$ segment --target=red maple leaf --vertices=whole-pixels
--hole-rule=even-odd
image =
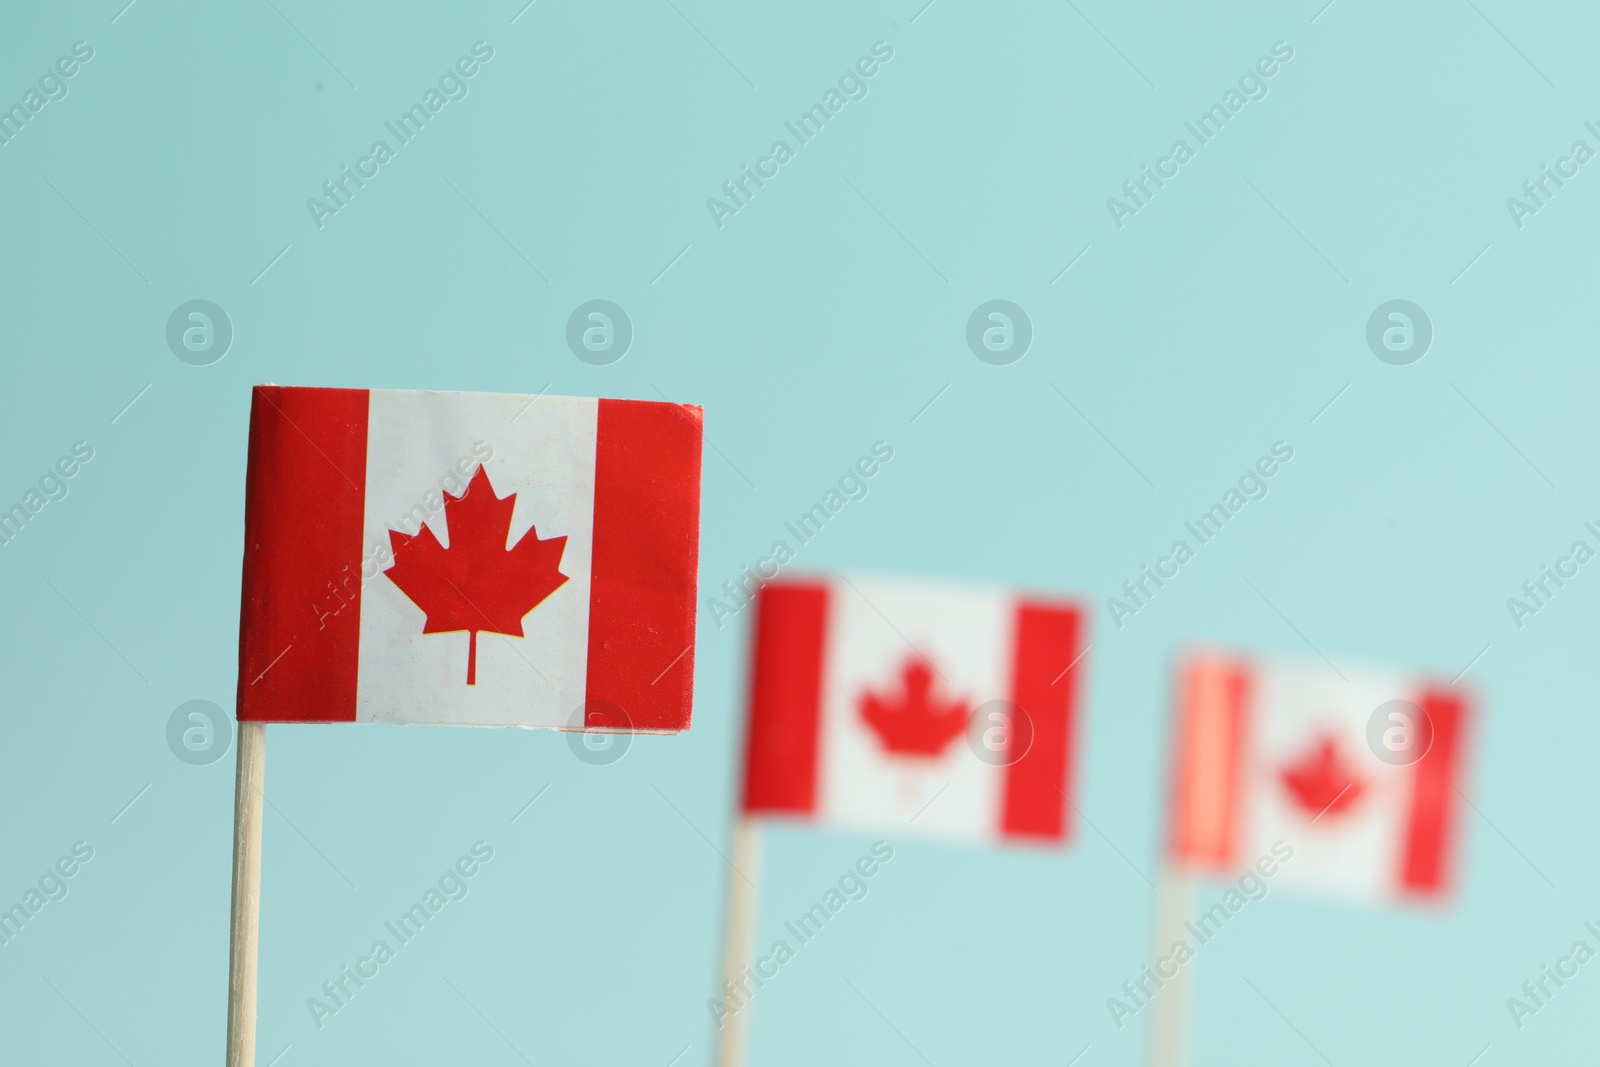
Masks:
[[[1278,773],[1281,781],[1293,801],[1316,819],[1325,814],[1337,815],[1349,809],[1365,791],[1366,785],[1357,778],[1340,753],[1339,747],[1333,735],[1324,734],[1297,762],[1284,766]]]
[[[867,724],[873,729],[888,752],[903,755],[931,758],[939,756],[952,740],[966,729],[971,710],[963,700],[939,700],[932,696],[933,674],[928,664],[919,657],[909,657],[901,669],[902,692],[890,703],[868,689],[859,699],[860,713]]]
[[[567,536],[541,540],[532,526],[513,547],[507,547],[516,494],[498,498],[484,468],[480,465],[460,498],[446,493],[443,506],[451,545],[443,548],[428,525],[423,526],[415,536],[389,530],[395,563],[383,573],[427,614],[423,634],[469,631],[468,685],[475,685],[476,638],[479,631],[523,637],[522,618],[569,579],[558,571]]]

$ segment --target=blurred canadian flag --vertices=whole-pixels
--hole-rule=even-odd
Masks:
[[[1171,852],[1179,867],[1230,876],[1281,838],[1295,849],[1276,880],[1370,899],[1437,898],[1450,887],[1461,805],[1456,783],[1462,769],[1469,700],[1453,686],[1413,676],[1372,671],[1334,671],[1324,664],[1268,662],[1241,655],[1208,652],[1190,655],[1179,664]]]
[[[837,577],[769,582],[758,593],[744,804],[747,815],[784,816],[867,829],[986,842],[1026,840],[1054,844],[1069,838],[1073,751],[1085,642],[1083,614],[1073,601],[939,582]]]

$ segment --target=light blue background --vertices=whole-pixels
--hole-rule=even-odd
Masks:
[[[1312,650],[1247,581],[1332,660],[1467,673],[1482,706],[1466,777],[1460,894],[1445,913],[1387,912],[1276,893],[1247,910],[1197,961],[1193,1046],[1198,1064],[1468,1064],[1576,1062],[1594,1046],[1600,964],[1591,964],[1518,1033],[1504,1001],[1600,918],[1594,838],[1597,563],[1518,631],[1504,602],[1596,520],[1593,253],[1600,194],[1592,163],[1519,232],[1504,202],[1600,117],[1591,7],[1494,1],[1182,4],[897,4],[534,3],[369,5],[328,12],[298,0],[219,5],[108,1],[18,18],[0,36],[0,100],[9,105],[80,38],[96,56],[0,155],[5,340],[0,503],[9,506],[79,438],[97,455],[0,555],[4,719],[0,742],[0,902],[9,904],[80,838],[97,856],[0,956],[0,1060],[86,1064],[219,1063],[225,1017],[233,759],[196,769],[173,758],[163,732],[173,708],[197,697],[233,707],[248,388],[254,383],[552,392],[701,402],[708,414],[701,583],[732,579],[879,437],[897,455],[796,566],[933,574],[1081,593],[1094,611],[1078,803],[1088,821],[1068,850],[989,852],[897,839],[895,861],[755,1002],[753,1064],[934,1063],[1142,1063],[1147,1015],[1117,1033],[1104,1001],[1148,959],[1164,822],[1169,667],[1175,650],[1197,638],[1305,657]],[[581,763],[556,733],[275,726],[269,740],[259,1044],[261,1064],[523,1062],[639,1064],[710,1064],[728,828],[736,787],[749,617],[718,632],[702,617],[693,732],[641,740],[614,766]],[[1296,456],[1239,518],[1119,633],[1102,604],[1279,438]],[[304,1003],[479,838],[497,851],[471,887],[319,1033]],[[480,38],[496,52],[469,88],[319,232],[304,203]],[[704,204],[879,39],[896,55],[853,102],[721,231]],[[1280,39],[1295,59],[1121,231],[1104,203]],[[820,895],[872,839],[783,829],[766,840],[762,943]],[[564,347],[566,316],[597,296],[626,307],[638,336],[620,364],[591,368]],[[965,348],[966,316],[992,297],[1023,305],[1037,336],[1021,363],[992,368]],[[1437,332],[1422,362],[1393,368],[1365,348],[1367,315],[1393,297],[1422,304]],[[194,297],[224,306],[237,333],[215,366],[181,364],[163,341],[168,314]]]

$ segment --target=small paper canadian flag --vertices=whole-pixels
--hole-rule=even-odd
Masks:
[[[1373,670],[1336,672],[1326,664],[1265,662],[1245,656],[1208,652],[1188,656],[1179,667],[1171,848],[1177,864],[1230,877],[1282,841],[1294,851],[1275,880],[1369,898],[1437,897],[1449,888],[1460,814],[1458,789],[1469,710],[1466,695],[1449,684]]]
[[[1059,840],[1069,837],[1073,755],[1084,646],[1084,614],[1071,602],[971,587],[842,577],[832,580],[770,582],[758,591],[744,808],[751,815],[785,815],[856,827],[984,841],[1011,838]]]
[[[667,403],[540,396],[258,386],[254,393],[249,441],[238,714],[239,721],[288,722],[379,721],[471,725],[676,731],[690,726],[702,419],[700,408]]]

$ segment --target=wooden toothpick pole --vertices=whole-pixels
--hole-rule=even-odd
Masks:
[[[1167,979],[1151,1000],[1150,1067],[1184,1067],[1187,1061],[1188,1021],[1192,962],[1179,966],[1175,976]],[[1192,877],[1186,872],[1170,866],[1162,873],[1158,888],[1154,959],[1167,955],[1176,942],[1189,939],[1185,925],[1193,916],[1194,891]]]
[[[231,1067],[255,1067],[257,1008],[257,973],[264,795],[265,723],[243,722],[238,724],[237,754],[226,1066]]]
[[[758,822],[753,818],[741,815],[734,824],[725,939],[724,972],[725,981],[737,985],[742,975],[742,970],[752,957],[757,925],[760,843]],[[746,1063],[750,1009],[748,1005],[723,1018],[719,1036],[717,1067],[743,1067]]]

